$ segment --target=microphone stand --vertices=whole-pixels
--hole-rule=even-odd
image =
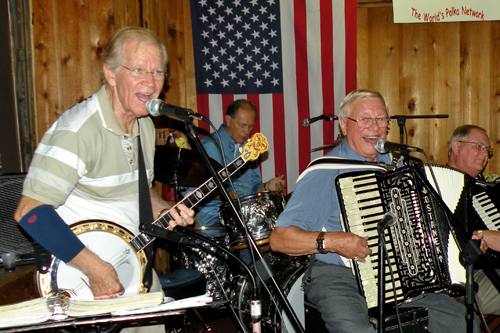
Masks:
[[[433,118],[447,118],[450,116],[446,114],[447,115],[412,115],[414,116],[399,115],[391,116],[390,119],[397,119],[397,122],[400,129],[400,143],[404,143],[404,129],[406,121],[406,119],[412,119]]]
[[[384,230],[383,228],[379,228],[378,258],[378,300],[377,298],[378,304],[379,316],[378,323],[378,327],[377,332],[381,333],[385,331],[385,317],[384,313],[385,295],[385,249]]]
[[[379,316],[377,329],[378,333],[381,333],[385,331],[385,316],[384,312],[385,300],[385,267],[386,255],[385,230],[389,227],[395,225],[397,220],[397,216],[393,213],[389,211],[384,216],[377,224],[378,238],[378,292],[377,297]],[[396,305],[396,311],[397,309],[397,303]]]
[[[465,299],[466,311],[466,317],[467,333],[473,333],[474,311],[473,307],[474,301],[474,296],[475,292],[474,287],[474,264],[481,255],[483,254],[479,247],[480,241],[476,240],[470,240],[464,247],[460,254],[459,258],[461,263],[466,269]]]
[[[212,176],[214,181],[221,192],[223,197],[226,201],[236,219],[246,233],[249,244],[259,258],[259,262],[263,265],[262,267],[268,275],[276,291],[279,295],[283,302],[287,311],[292,319],[296,327],[301,332],[305,333],[305,332],[298,318],[288,300],[272,275],[271,270],[267,263],[263,258],[257,245],[248,230],[226,189],[221,180],[218,174],[210,162],[209,157],[200,140],[191,118],[187,119],[183,119],[186,128],[188,137],[192,139],[201,155]],[[258,288],[254,288],[253,293],[253,299],[251,304],[254,308],[251,309],[252,315],[252,326],[253,332],[260,333],[261,331],[260,310],[260,303]],[[255,268],[258,270],[258,266],[256,262]]]

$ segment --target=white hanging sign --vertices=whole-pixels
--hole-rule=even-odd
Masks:
[[[393,0],[394,23],[432,23],[449,22],[472,21],[485,21],[500,20],[500,0]]]

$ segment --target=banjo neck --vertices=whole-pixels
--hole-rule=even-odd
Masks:
[[[222,168],[218,173],[218,175],[221,179],[223,183],[246,164],[246,162],[256,160],[260,154],[266,151],[268,146],[267,140],[264,135],[257,133],[239,150],[242,152],[240,156],[231,162],[226,168]],[[171,209],[175,209],[181,203],[185,205],[191,209],[217,188],[213,176],[200,186],[190,194],[174,205]],[[138,252],[145,248],[157,238],[142,232],[129,242],[132,247]],[[167,229],[169,226],[169,221],[174,219],[171,214],[168,212],[152,223],[153,225]]]

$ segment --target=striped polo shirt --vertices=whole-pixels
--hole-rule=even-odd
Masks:
[[[36,150],[23,187],[23,195],[53,206],[67,224],[90,219],[101,219],[114,222],[126,228],[134,234],[138,233],[139,208],[138,197],[138,163],[135,157],[138,156],[138,137],[140,131],[144,157],[150,186],[153,178],[155,132],[152,120],[148,117],[139,119],[140,126],[134,125],[132,136],[123,132],[113,112],[110,101],[103,86],[97,93],[66,111],[61,116],[44,135]]]

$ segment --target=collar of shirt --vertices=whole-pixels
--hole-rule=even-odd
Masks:
[[[240,155],[239,151],[239,147],[240,147],[245,143],[241,144],[237,144],[234,139],[231,138],[227,132],[225,128],[227,124],[222,124],[219,129],[219,134],[223,143],[226,144],[227,148],[231,151],[234,158],[235,158]],[[246,143],[248,140],[244,142]]]
[[[97,93],[98,98],[101,108],[100,112],[104,127],[114,134],[121,136],[129,137],[129,135],[124,132],[119,123],[113,111],[111,102],[109,99],[105,89],[104,84]],[[138,121],[142,121],[139,119],[134,123],[132,138],[136,138],[139,134]]]

